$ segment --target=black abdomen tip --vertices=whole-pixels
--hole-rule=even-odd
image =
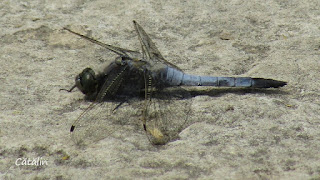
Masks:
[[[287,85],[287,82],[283,81],[279,81],[271,79],[256,78],[252,78],[254,83],[253,86],[253,87],[262,88],[277,88]]]
[[[73,132],[75,127],[73,124],[70,129],[70,132]]]

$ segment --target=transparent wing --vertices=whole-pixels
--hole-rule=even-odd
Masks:
[[[150,81],[146,92],[147,94],[145,104],[145,109],[143,113],[143,120],[145,125],[145,129],[149,140],[154,144],[159,145],[166,144],[167,142],[175,140],[179,138],[179,133],[185,128],[190,125],[192,120],[190,116],[192,112],[191,105],[191,96],[189,92],[184,89],[180,87],[174,87],[162,89],[157,88],[153,85],[150,86]]]
[[[88,108],[76,119],[72,125],[70,130],[73,141],[77,144],[82,144],[86,145],[104,138],[110,135],[117,128],[117,122],[121,122],[122,117],[116,114],[115,111],[118,107],[119,102],[104,102],[105,97],[113,97],[117,92],[128,72],[127,67],[128,66],[124,66],[120,68],[114,68],[112,72],[109,74],[96,97],[96,100],[90,104]]]
[[[127,57],[134,59],[138,59],[142,56],[141,55],[139,52],[131,50],[125,49],[118,47],[106,44],[103,43],[96,40],[83,35],[73,31],[67,28],[63,28],[66,30],[72,33],[93,43],[101,46],[117,54],[122,56]]]
[[[129,105],[123,105],[119,106],[119,102],[105,102],[107,101],[93,103],[84,111],[74,123],[71,128],[71,137],[74,142],[79,145],[87,145],[93,143],[110,136],[116,131],[120,131],[124,125],[130,124],[130,126],[134,125],[143,131],[139,118],[143,120],[143,124],[148,138],[151,143],[157,145],[162,145],[179,138],[179,133],[185,128],[192,123],[190,116],[192,112],[191,107],[191,96],[189,92],[179,87],[160,89],[156,89],[154,85],[150,84],[147,88],[147,98],[143,99],[138,97],[129,99],[128,101]]]
[[[118,116],[118,113],[112,109],[116,108],[118,103],[114,102],[101,102],[96,104],[92,103],[79,117],[74,123],[71,128],[71,137],[74,142],[78,145],[87,145],[96,142],[109,136],[117,129],[121,128],[121,123],[119,122],[123,122],[122,116]]]
[[[163,63],[169,65],[178,69],[180,70],[182,70],[173,64],[165,60],[155,45],[144,30],[136,21],[133,21],[135,29],[138,35],[138,37],[142,47],[142,52],[144,59],[148,61],[152,61],[154,63]]]

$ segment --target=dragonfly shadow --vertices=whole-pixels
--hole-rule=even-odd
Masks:
[[[206,90],[193,90],[189,91],[192,96],[192,97],[201,96],[220,97],[226,94],[232,93],[233,94],[239,95],[250,94],[280,94],[284,95],[289,93],[282,91],[278,89],[267,89],[249,88],[218,88],[220,89],[215,88],[214,89]]]
[[[273,94],[286,95],[289,93],[278,89],[270,89],[248,88],[215,88],[208,90],[188,90],[181,88],[174,88],[176,89],[172,89],[169,91],[159,91],[157,96],[153,97],[162,100],[167,100],[186,99],[190,99],[197,96],[201,96],[220,97],[226,94],[234,94],[238,95],[253,94]],[[109,97],[104,98],[102,102],[111,102],[122,103],[130,101],[134,99],[135,100],[139,100],[143,101],[144,99],[144,95],[145,94],[141,93],[139,95],[135,96],[124,95],[115,97],[116,98],[107,98]],[[94,96],[85,96],[84,100],[90,102],[94,102],[95,98]]]

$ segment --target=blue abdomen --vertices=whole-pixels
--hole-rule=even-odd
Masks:
[[[161,79],[169,86],[205,86],[228,87],[249,87],[264,88],[268,88],[272,87],[277,88],[286,85],[286,82],[274,80],[272,79],[254,78],[248,77],[222,77],[206,76],[202,76],[186,74],[179,70],[171,67],[167,67],[161,74]]]

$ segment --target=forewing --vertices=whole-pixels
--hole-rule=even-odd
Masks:
[[[115,68],[109,72],[108,78],[106,78],[104,83],[101,88],[100,92],[98,93],[95,101],[91,103],[89,107],[82,113],[72,125],[70,130],[72,138],[76,144],[88,144],[97,141],[106,137],[110,135],[115,129],[120,128],[117,126],[117,122],[121,122],[122,117],[115,114],[115,109],[120,109],[115,102],[108,101],[104,101],[106,97],[112,97],[117,94],[118,90],[127,74],[128,74],[128,70],[127,66],[123,66],[118,68]]]
[[[99,103],[92,103],[78,118],[74,123],[71,128],[71,137],[74,142],[78,145],[87,145],[96,142],[109,136],[116,130],[120,128],[121,117],[117,116],[118,113],[112,111],[116,106],[117,108],[117,103],[113,102],[101,102]]]
[[[134,59],[138,59],[142,56],[141,55],[139,52],[131,50],[125,49],[118,47],[106,44],[98,41],[94,39],[78,33],[71,30],[67,28],[63,28],[66,30],[72,33],[93,43],[103,47],[121,56],[128,57]]]

